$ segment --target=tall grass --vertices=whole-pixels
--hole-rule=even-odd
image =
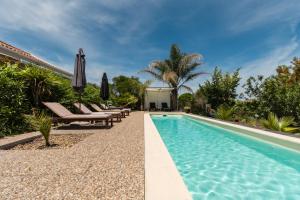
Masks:
[[[50,140],[49,142],[51,128],[52,124],[52,119],[43,113],[41,113],[38,117],[39,130],[43,136],[45,140],[45,144],[46,146],[50,146]]]

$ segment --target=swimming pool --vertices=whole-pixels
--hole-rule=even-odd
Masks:
[[[194,199],[262,199],[300,199],[300,153],[293,151],[252,138],[240,135],[232,131],[215,126],[186,116],[176,115],[169,115],[166,117],[159,115],[152,115],[151,117],[178,170]]]

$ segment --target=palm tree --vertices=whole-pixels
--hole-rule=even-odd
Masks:
[[[140,84],[139,96],[141,100],[141,110],[144,110],[145,96],[146,89],[151,85],[153,81],[151,80],[146,80],[145,82]]]
[[[171,100],[173,111],[178,109],[177,103],[178,91],[182,88],[192,92],[192,89],[185,84],[192,80],[205,73],[196,71],[197,69],[202,63],[200,62],[201,56],[200,54],[190,54],[182,53],[177,45],[173,44],[171,47],[170,54],[169,58],[165,60],[160,60],[152,62],[147,68],[142,71],[148,73],[158,80],[162,81],[166,83],[171,87],[175,89],[172,92],[172,102]]]

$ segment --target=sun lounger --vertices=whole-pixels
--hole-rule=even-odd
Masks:
[[[164,111],[170,111],[170,108],[169,108],[167,103],[166,102],[162,102],[161,105],[161,110]]]
[[[43,102],[44,105],[59,117],[54,117],[53,120],[54,123],[62,122],[67,123],[65,122],[84,121],[92,122],[101,121],[105,121],[105,124],[107,128],[112,127],[113,125],[113,116],[108,114],[96,115],[75,114],[74,114],[60,104],[55,102]]]
[[[98,115],[101,114],[111,114],[113,117],[114,119],[115,117],[118,122],[122,121],[121,120],[121,118],[123,114],[122,113],[117,111],[113,112],[107,111],[93,112],[83,104],[81,103],[82,104],[76,103],[74,103],[74,105],[81,113],[86,114]]]
[[[125,118],[126,112],[127,111],[121,110],[104,110],[101,108],[96,104],[90,104],[91,107],[97,112],[105,112],[103,113],[107,112],[111,112],[114,113],[115,112],[119,112],[117,113],[121,112],[123,118],[124,116]]]
[[[156,111],[157,110],[155,102],[150,102],[149,105],[149,111],[153,111],[152,110]]]
[[[130,112],[132,110],[129,108],[122,107],[112,106],[107,106],[104,104],[100,104],[101,107],[106,110],[126,110]]]
[[[99,109],[103,108],[101,109],[112,111],[125,111],[126,115],[130,116],[129,115],[129,114],[131,110],[132,109],[126,108],[122,108],[120,109],[116,107],[114,108],[107,107],[106,105],[102,104],[100,104],[101,108]]]

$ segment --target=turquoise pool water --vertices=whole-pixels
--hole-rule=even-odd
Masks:
[[[194,200],[215,199],[230,199],[235,200],[242,199],[257,200],[255,199],[270,200],[282,199],[295,200],[300,200],[300,153],[288,150],[284,148],[244,136],[242,136],[229,130],[218,127],[184,116],[170,116],[165,117],[157,115],[152,115],[151,117],[159,132],[184,181],[193,197]]]

